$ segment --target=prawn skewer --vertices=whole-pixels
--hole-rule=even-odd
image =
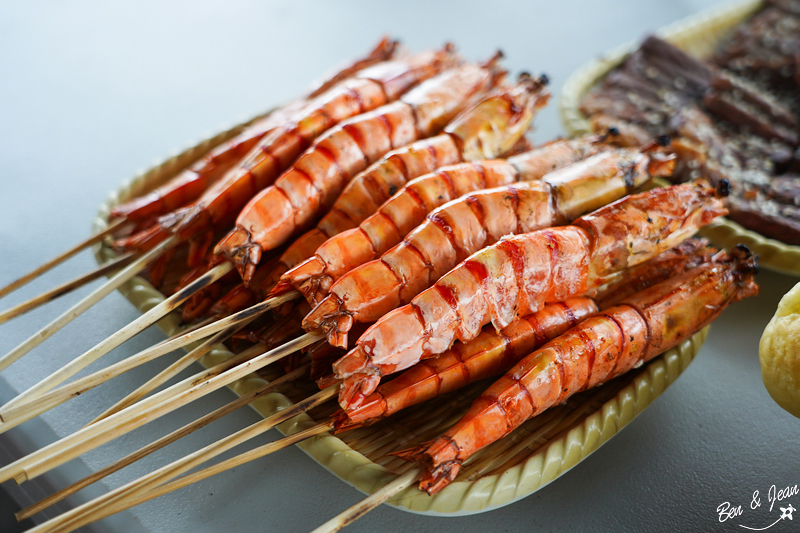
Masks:
[[[539,310],[544,303],[587,294],[619,276],[625,268],[641,263],[683,241],[714,218],[726,213],[719,196],[727,193],[726,181],[716,189],[703,181],[653,190],[625,198],[578,219],[571,225],[507,237],[471,256],[406,305],[385,315],[362,335],[355,348],[334,365],[336,377],[343,380],[339,400],[343,407],[356,405],[376,388],[382,376],[408,368],[420,360],[438,354],[449,348],[455,340],[468,341],[476,336],[484,325],[490,322],[498,329],[502,329],[521,316]]]
[[[676,247],[626,271],[624,278],[610,284],[595,298],[576,297],[560,302],[548,303],[540,310],[517,320],[499,331],[487,324],[476,338],[466,343],[456,342],[453,347],[441,354],[417,364],[395,378],[381,385],[357,407],[342,409],[334,414],[336,432],[344,431],[371,424],[400,410],[446,393],[483,378],[504,372],[525,355],[554,339],[600,310],[637,292],[697,266],[711,262],[716,251],[703,241],[690,239]]]
[[[443,121],[447,122],[474,98],[500,81],[502,74],[495,66],[496,58],[483,67],[467,65],[448,70],[405,95],[404,91],[422,78],[427,78],[454,60],[449,48],[444,51],[425,54],[393,65],[382,64],[369,69],[369,76],[344,82],[310,104],[304,112],[303,120],[279,130],[281,140],[292,139],[292,144],[281,141],[279,153],[272,135],[268,137],[239,171],[229,174],[207,192],[183,214],[174,213],[168,216],[180,220],[174,234],[159,245],[160,252],[170,248],[180,240],[193,236],[223,218],[263,185],[261,181],[274,179],[275,169],[280,169],[281,155],[287,150],[296,155],[293,147],[302,146],[305,139],[315,133],[314,124],[320,120],[327,126],[336,119],[359,112],[401,95],[413,104],[402,102],[385,106],[364,114],[329,132],[301,157],[289,174],[310,177],[340,181],[364,164],[368,155],[378,157],[395,145],[406,145],[419,132],[424,132]],[[58,371],[13,400],[15,404],[28,400],[48,390],[151,324],[155,313],[147,313],[68,365],[69,369]],[[207,281],[202,287],[196,282],[192,284],[194,291],[202,289],[229,271],[231,264],[225,263],[214,268],[201,278]],[[176,293],[186,297],[191,296],[185,288]],[[356,139],[366,143],[363,153]],[[25,352],[18,349],[14,351],[16,358]],[[166,312],[167,305],[159,307]],[[372,78],[383,79],[380,83]]]
[[[712,321],[727,305],[759,292],[752,278],[756,269],[754,260],[746,250],[736,249],[729,258],[698,267],[643,291],[589,319],[520,361],[475,401],[465,416],[441,437],[396,455],[422,464],[427,468],[419,489],[435,494],[456,477],[463,461],[476,451],[506,435],[528,419],[561,402],[577,392],[594,387],[624,373],[675,346]]]
[[[523,332],[521,327],[516,335],[528,344],[532,342],[537,345],[555,337],[597,309],[592,302],[575,301],[567,307],[556,305],[546,311],[538,313],[538,320],[530,317],[527,331]],[[251,451],[199,472],[191,481],[195,481],[222,471],[233,466],[268,454],[316,434],[332,429],[333,424],[329,422],[312,427],[302,435],[293,435]],[[121,461],[122,465],[130,463],[187,433],[186,427],[162,439],[141,452],[137,452],[132,459]],[[485,351],[486,343],[478,343],[474,342],[464,349],[481,353]],[[519,348],[520,341],[510,341],[504,351],[507,358],[514,350]],[[202,419],[202,425],[218,417],[213,413]],[[328,398],[333,398],[335,389],[331,389]],[[241,399],[234,402],[237,406],[245,403]],[[452,389],[465,383],[453,384]],[[220,409],[226,412],[231,411],[228,407]],[[190,427],[200,426],[201,420]],[[79,487],[84,486],[89,483],[81,483]],[[176,485],[169,490],[178,489]],[[158,491],[161,495],[167,491]],[[116,467],[108,472],[114,472]],[[91,482],[96,480],[94,475]],[[440,394],[446,391],[440,390]]]
[[[498,174],[484,172],[483,167],[453,165],[455,170],[466,170],[455,175],[422,176],[408,183],[373,214],[358,226],[363,235],[347,230],[330,238],[312,253],[309,247],[314,245],[309,240],[296,247],[292,245],[280,258],[277,266],[265,265],[257,269],[248,292],[244,285],[238,286],[220,300],[215,313],[222,315],[244,307],[265,296],[263,291],[274,288],[273,273],[283,275],[282,268],[302,259],[300,264],[280,280],[281,286],[266,296],[273,296],[289,289],[290,284],[301,290],[309,301],[315,304],[327,294],[327,289],[342,274],[375,257],[399,241],[388,241],[378,250],[361,250],[367,242],[381,243],[388,237],[382,229],[388,222],[400,228],[412,228],[423,222],[429,211],[458,196],[484,188],[506,184],[507,180],[498,181],[491,179]],[[521,169],[520,176],[527,180],[539,179],[547,173],[585,158],[605,148],[603,141],[610,135],[617,135],[612,127],[606,135],[552,141],[515,160]],[[346,259],[340,255],[340,249],[348,252]],[[430,191],[418,191],[414,187],[430,188]],[[347,211],[351,219],[360,215]],[[261,271],[265,268],[276,268],[273,272]],[[443,167],[440,172],[448,172],[452,168]],[[320,296],[314,296],[319,288]],[[371,200],[361,199],[368,204]]]
[[[228,259],[234,263],[245,281],[251,278],[263,252],[277,247],[334,201],[348,180],[391,150],[436,133],[464,109],[477,103],[485,93],[499,83],[505,73],[495,66],[501,56],[497,55],[483,65],[466,65],[449,70],[401,96],[399,100],[349,120],[323,135],[294,165],[271,185],[251,199],[238,216],[235,229],[216,246],[214,253],[218,259]]]
[[[464,65],[448,70],[401,96],[399,100],[350,119],[323,134],[275,183],[250,200],[237,218],[237,227],[217,245],[212,263],[230,260],[235,264],[246,283],[250,281],[263,252],[279,246],[293,233],[330,205],[349,180],[369,164],[394,149],[435,133],[463,110],[478,102],[485,93],[501,81],[505,74],[496,64],[500,57],[499,53],[482,65]]]
[[[510,234],[523,233],[567,223],[581,214],[594,210],[627,194],[653,177],[670,175],[674,166],[674,156],[647,152],[653,149],[654,144],[644,151],[621,149],[605,151],[573,165],[546,175],[541,180],[515,184],[477,192],[454,200],[431,212],[425,221],[396,246],[377,259],[364,264],[341,277],[331,288],[328,294],[304,320],[304,330],[325,330],[331,344],[342,347],[346,345],[347,332],[353,322],[372,322],[400,305],[405,304],[468,256]]]
[[[430,212],[446,203],[469,193],[523,181],[538,180],[552,170],[564,167],[606,148],[602,142],[604,137],[590,137],[562,142],[558,141],[505,160],[474,161],[440,168],[435,172],[413,180],[380,207],[378,211],[355,228],[336,235],[319,247],[313,256],[286,273],[273,291],[273,296],[293,287],[300,291],[315,306],[325,297],[334,281],[355,268],[378,257],[400,242],[414,228],[423,223]]]

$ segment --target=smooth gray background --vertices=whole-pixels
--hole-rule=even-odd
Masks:
[[[201,138],[291,98],[335,64],[363,53],[385,32],[398,37],[415,50],[453,40],[468,58],[482,59],[501,47],[511,71],[547,72],[556,95],[568,75],[597,54],[714,4],[717,0],[494,2],[240,2],[0,2],[0,286],[88,235],[97,206],[128,177]],[[350,531],[676,531],[741,530],[740,524],[761,528],[777,518],[778,509],[748,509],[753,491],[800,483],[799,422],[772,403],[761,383],[757,354],[758,340],[779,299],[798,280],[765,271],[759,278],[763,294],[729,309],[715,325],[698,359],[648,410],[593,456],[545,489],[504,509],[463,518],[422,517],[383,506],[351,526]],[[94,525],[96,531],[309,531],[362,498],[296,449],[289,449]],[[115,293],[0,375],[0,401],[6,401],[136,317],[136,309]],[[166,363],[152,364],[0,436],[0,459],[3,464],[74,430]],[[49,484],[59,488],[211,408],[211,399],[109,444],[30,484],[3,486],[20,499],[38,496]],[[0,351],[7,352],[80,298],[86,289],[0,327]],[[163,463],[259,418],[245,410],[149,460],[148,465]],[[94,258],[87,252],[2,301],[3,309],[90,268]],[[562,133],[554,103],[537,119],[535,139],[543,141]],[[116,361],[163,338],[159,331],[147,331],[107,357]],[[725,500],[744,507],[745,516],[720,524],[714,509]],[[140,466],[107,479],[113,487],[145,472]],[[796,530],[800,514],[777,525],[770,532]],[[212,398],[215,406],[231,399],[233,394],[223,390]],[[800,496],[788,501],[800,509]],[[86,500],[82,493],[68,505]],[[86,492],[99,495],[104,486]]]

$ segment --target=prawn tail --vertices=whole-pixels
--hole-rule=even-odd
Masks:
[[[457,446],[452,440],[445,437],[440,437],[432,441],[425,442],[411,448],[390,454],[410,462],[417,462],[425,467],[425,471],[419,485],[419,489],[425,491],[431,495],[436,493],[456,479],[461,467],[461,461],[455,458],[457,454]],[[433,468],[432,457],[445,456],[454,458],[443,461]]]
[[[291,278],[285,275],[274,289],[283,291],[294,288],[300,291],[306,299],[313,305],[320,303],[326,296],[332,284],[332,280],[330,276],[326,275],[327,267],[324,261],[317,256],[313,256],[291,270]]]
[[[322,330],[327,336],[329,343],[340,348],[347,348],[348,344],[348,333],[354,323],[354,319],[350,314],[343,310],[343,305],[341,301],[333,295],[330,295],[321,301],[303,321],[303,327],[306,331],[317,330]]]
[[[262,253],[262,249],[260,245],[252,240],[250,233],[239,227],[227,235],[217,246],[214,252],[216,256],[224,255],[224,257],[233,263],[236,269],[246,285],[249,285],[250,281],[255,273],[256,267],[261,259]],[[224,248],[224,254],[220,251]]]

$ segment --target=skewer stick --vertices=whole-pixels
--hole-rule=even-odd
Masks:
[[[24,473],[26,466],[35,462],[64,451],[67,447],[77,443],[90,442],[105,431],[110,423],[106,420],[90,426],[85,426],[71,435],[32,453],[0,469],[0,479],[5,480],[15,478],[19,484],[27,478]],[[245,350],[236,356],[197,375],[189,377],[167,389],[140,403],[137,407],[141,410],[146,406],[153,407],[171,395],[176,395],[189,389],[201,381],[222,373],[262,353],[265,348],[263,344],[259,344]],[[117,419],[118,423],[125,415],[121,415]],[[114,439],[116,435],[105,441]],[[132,428],[139,427],[140,423]],[[86,450],[93,449],[89,446]]]
[[[338,386],[334,385],[269,417],[205,447],[181,459],[169,464],[125,485],[59,516],[31,530],[30,533],[41,531],[70,531],[90,523],[92,514],[100,506],[118,507],[156,487],[238,445],[320,404],[337,395]]]
[[[94,423],[135,403],[184,369],[203,355],[192,351],[184,356],[147,382],[121,400],[90,422]],[[295,297],[300,294],[287,293],[276,298],[271,299],[249,308],[260,313],[261,306],[270,305],[269,309],[276,307]],[[247,314],[248,310],[239,311],[244,317]],[[237,314],[231,316],[237,316]]]
[[[40,275],[66,260],[85,248],[101,240],[121,227],[127,221],[123,219],[119,219],[109,224],[107,228],[94,234],[82,242],[78,244],[25,275],[7,285],[0,290],[0,298],[26,284]]]
[[[209,351],[214,346],[230,335],[233,327],[240,326],[250,322],[260,314],[293,298],[292,292],[279,297],[273,298],[210,324],[158,344],[112,365],[57,389],[37,396],[27,402],[4,406],[0,411],[0,433],[12,428],[89,390],[123,373],[205,337],[216,334],[211,340],[205,342],[190,353],[196,359]],[[59,374],[71,365],[76,366],[64,379],[94,361],[97,357],[77,365],[78,358],[52,376]]]
[[[110,351],[156,322],[168,313],[173,310],[199,290],[209,285],[230,271],[233,267],[231,263],[226,262],[209,271],[190,284],[163,301],[86,352],[79,356],[13,399],[4,406],[3,410],[21,405],[41,396]],[[170,238],[167,242],[174,239]]]
[[[156,451],[197,430],[251,402],[271,392],[285,383],[297,379],[307,371],[310,365],[306,364],[243,396],[192,422],[115,462],[87,477],[61,490],[33,505],[16,513],[17,520],[21,521],[47,508],[74,493]]]
[[[190,351],[142,385],[119,401],[87,424],[91,425],[119,411],[132,405],[146,396],[161,385],[179,373],[191,364],[207,354],[216,345],[212,342],[208,341]],[[211,323],[211,319],[196,328],[199,329]],[[248,323],[243,321],[242,327]]]
[[[321,340],[325,336],[315,333],[303,335],[281,346],[255,357],[247,350],[232,360],[189,378],[105,419],[84,428],[15,462],[0,469],[0,483],[12,478],[19,483],[35,477],[148,422],[233,382],[287,355]]]
[[[273,442],[263,445],[255,449],[206,468],[195,473],[190,474],[159,486],[141,495],[112,506],[97,507],[91,514],[86,517],[87,521],[94,522],[156,498],[225,471],[236,467],[284,448],[301,441],[328,431],[332,428],[328,425],[320,424]]]
[[[0,359],[0,371],[43,342],[97,302],[135,276],[149,263],[158,257],[171,247],[178,243],[178,238],[174,236],[164,241],[148,252],[140,257],[60,316]]]
[[[253,450],[241,454],[212,466],[159,486],[135,498],[127,499],[123,502],[113,506],[97,507],[91,515],[87,516],[87,520],[94,522],[184,487],[269,454],[330,430],[332,426],[325,424],[319,424],[276,441],[261,446]]]
[[[146,358],[133,356],[83,378],[35,398],[30,402],[2,410],[0,417],[4,423],[0,427],[0,433],[12,428],[85,392],[133,368],[172,351],[167,345],[169,340],[145,351],[155,355]],[[202,356],[232,333],[230,328],[218,333],[190,352],[190,354],[199,353],[198,357]]]
[[[26,456],[0,469],[0,477],[4,480],[15,478],[19,484],[27,478],[24,474],[24,469],[27,464],[35,462],[65,450],[67,446],[77,443],[87,443],[106,430],[108,424],[97,423],[85,426],[58,441],[33,452]],[[185,392],[199,383],[218,375],[264,353],[266,348],[264,344],[259,343],[243,351],[235,356],[204,371],[189,377],[156,394],[137,405],[137,410],[142,411],[160,404],[166,398]],[[145,423],[146,421],[131,426],[131,430],[137,428]],[[105,442],[125,433],[124,431],[102,442]],[[116,422],[124,422],[124,418],[118,418]],[[91,446],[85,449],[90,450],[95,447]]]
[[[420,477],[423,469],[420,466],[409,471],[366,498],[361,502],[351,507],[319,527],[315,529],[312,533],[329,533],[336,532],[347,526],[396,494],[404,490],[415,483]]]
[[[127,265],[134,257],[133,253],[129,252],[107,262],[93,270],[74,279],[56,287],[0,313],[0,324],[4,323],[11,319],[21,315],[39,306],[54,300],[59,297],[72,291],[97,278],[105,275]]]

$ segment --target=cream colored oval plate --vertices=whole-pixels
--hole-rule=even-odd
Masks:
[[[762,0],[746,0],[700,13],[659,30],[656,34],[696,57],[706,57],[715,49],[716,45],[738,25],[762,6]],[[726,219],[719,219],[700,232],[719,247],[730,248],[740,243],[744,244],[759,256],[759,265],[774,271],[790,275],[800,276],[800,247],[788,245],[746,229],[737,223]],[[590,132],[590,124],[579,109],[581,101],[588,90],[638,48],[638,43],[630,43],[588,63],[572,74],[563,87],[559,102],[559,110],[563,124],[571,136]]]
[[[685,342],[641,367],[598,388],[583,393],[529,421],[504,439],[484,449],[470,462],[466,463],[458,480],[431,498],[413,486],[390,499],[388,503],[408,511],[425,514],[462,515],[485,511],[506,505],[533,493],[573,467],[611,438],[649,405],[691,362],[705,340],[707,327]],[[464,411],[486,383],[480,383],[470,389],[407,410],[367,428],[358,429],[339,436],[323,435],[298,444],[310,456],[342,480],[365,493],[371,494],[394,480],[409,467],[406,463],[387,454],[437,436]],[[242,124],[208,139],[131,179],[102,206],[95,222],[95,230],[105,228],[110,207],[156,187],[188,166],[212,148],[242,131],[246,124]],[[137,276],[119,290],[143,313],[165,298],[144,279]],[[292,403],[287,396],[273,393],[251,404],[265,418]],[[241,396],[265,384],[263,376],[254,374],[230,385],[234,392]],[[286,435],[317,424],[310,416],[302,415],[278,427]],[[233,355],[220,345],[200,361],[207,367],[217,364]],[[174,312],[157,323],[170,336],[179,330],[179,316]],[[95,250],[98,261],[104,262],[115,255],[109,248],[100,246]],[[326,416],[324,410],[315,416]]]

